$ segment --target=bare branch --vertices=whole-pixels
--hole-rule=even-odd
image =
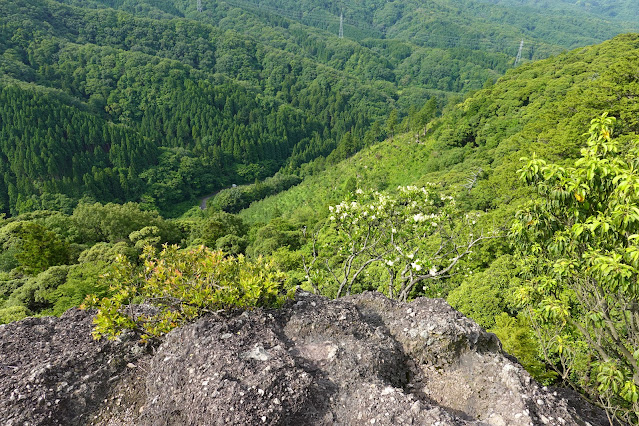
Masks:
[[[472,172],[471,173],[470,177],[467,178],[467,183],[462,186],[467,189],[468,192],[470,192],[474,186],[475,186],[479,176],[483,173],[483,170],[480,166],[476,171]]]

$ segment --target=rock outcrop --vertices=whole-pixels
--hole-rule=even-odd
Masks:
[[[605,414],[568,391],[557,392],[537,385],[516,361],[501,351],[498,339],[453,309],[444,300],[420,299],[407,304],[390,301],[380,294],[367,293],[334,301],[302,292],[280,311],[257,310],[226,317],[208,316],[170,333],[158,347],[148,349],[127,338],[112,342],[91,339],[91,314],[73,309],[60,318],[33,318],[0,327],[0,423],[8,425],[300,425],[538,425],[607,425]]]

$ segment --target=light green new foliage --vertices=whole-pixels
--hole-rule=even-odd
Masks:
[[[204,314],[226,309],[280,306],[293,293],[283,294],[285,275],[261,259],[249,261],[242,256],[228,257],[219,251],[213,251],[203,246],[186,249],[165,245],[159,253],[148,245],[142,254],[143,264],[139,269],[124,257],[119,255],[112,271],[102,278],[110,283],[113,296],[99,300],[95,297],[88,297],[86,306],[97,306],[99,311],[95,319],[94,337],[106,336],[113,339],[127,329],[137,331],[143,340],[158,337]],[[155,308],[145,313],[136,313],[132,305],[139,303],[150,304]]]
[[[4,308],[0,308],[0,324],[4,324],[20,320],[30,315],[31,313],[26,307],[22,306],[11,306]]]
[[[345,197],[350,189],[355,189],[359,186],[381,191],[401,185],[414,184],[423,176],[429,160],[431,148],[425,144],[415,142],[415,136],[410,134],[401,135],[397,134],[392,142],[388,141],[368,147],[351,157],[320,172],[306,176],[302,183],[276,195],[255,202],[239,214],[246,223],[267,222],[281,214],[285,218],[293,218],[296,213],[308,208],[323,218],[327,214],[326,209],[329,204],[337,204]],[[351,186],[355,182],[355,187]]]
[[[557,374],[553,371],[549,371],[538,355],[538,344],[531,329],[529,322],[524,314],[520,314],[516,317],[511,316],[504,312],[494,317],[494,326],[487,331],[489,331],[496,334],[500,340],[505,351],[517,357],[518,360],[535,379],[544,384],[551,384],[556,378]]]
[[[512,255],[506,254],[495,260],[487,270],[476,273],[470,274],[463,280],[460,286],[452,290],[446,299],[453,307],[471,318],[484,328],[488,329],[495,326],[496,317],[503,313],[517,315],[517,304],[512,298],[513,289],[520,287],[520,281],[517,276],[518,272]]]
[[[519,305],[514,295],[522,285],[519,269],[517,263],[511,254],[505,254],[495,260],[487,270],[478,273],[470,274],[463,280],[461,285],[450,292],[447,300],[453,307],[471,318],[487,330],[496,334],[500,340],[505,351],[515,356],[518,360],[535,379],[545,384],[550,384],[558,375],[553,371],[548,370],[539,354],[539,345],[529,321]]]
[[[527,307],[545,355],[565,380],[570,380],[625,420],[631,422],[639,421],[639,284],[637,280],[639,273],[639,141],[624,143],[611,136],[616,119],[604,114],[599,118],[592,120],[587,145],[573,167],[564,168],[533,157],[520,172],[520,178],[535,187],[540,197],[519,213],[512,228],[527,283],[520,291],[521,300]]]

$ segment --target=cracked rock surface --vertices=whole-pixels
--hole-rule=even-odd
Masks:
[[[97,342],[91,339],[91,314],[74,309],[61,318],[32,318],[0,327],[0,424],[11,425],[329,425],[607,425],[606,415],[567,390],[546,389],[535,382],[514,359],[501,351],[498,339],[450,307],[443,299],[419,299],[409,303],[394,302],[377,293],[366,293],[333,301],[306,293],[300,293],[280,311],[257,310],[226,317],[208,316],[168,334],[158,347],[148,352],[133,341]]]

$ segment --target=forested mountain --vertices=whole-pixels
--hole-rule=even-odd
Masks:
[[[328,155],[346,133],[351,132],[361,140],[372,120],[386,115],[392,106],[393,88],[377,88],[341,72],[285,52],[261,45],[251,39],[210,26],[183,21],[151,20],[106,10],[96,11],[71,8],[53,3],[12,2],[1,5],[4,22],[2,26],[4,103],[3,122],[5,168],[2,196],[4,212],[28,211],[23,199],[49,191],[77,199],[83,195],[104,201],[138,199],[143,194],[160,208],[238,180],[264,178],[289,161],[296,165],[320,155]],[[46,126],[54,121],[60,128]],[[25,113],[37,120],[25,120]],[[67,163],[56,163],[58,157]],[[28,144],[16,142],[28,139]]]
[[[370,2],[359,4],[284,2],[202,2],[203,12],[196,11],[196,1],[91,1],[15,0],[0,4],[0,82],[2,93],[0,211],[10,214],[73,205],[79,199],[123,202],[133,200],[175,215],[178,203],[229,185],[265,178],[279,170],[297,174],[300,166],[316,158],[331,156],[331,163],[393,133],[386,124],[390,114],[416,123],[430,118],[419,112],[429,98],[437,98],[440,107],[455,94],[478,89],[501,74],[513,63],[520,37],[525,39],[523,60],[544,57],[565,48],[602,40],[627,27],[620,25],[611,27],[584,11],[580,24],[539,11],[520,12],[517,8],[453,2]],[[335,19],[343,6],[346,17],[346,38],[338,39]],[[526,23],[535,20],[536,29]]]
[[[602,16],[624,22],[628,22],[635,21],[639,15],[636,5],[632,0],[600,0],[592,1],[570,0],[558,0],[554,1],[540,0],[482,0],[494,4],[501,4],[511,6],[522,6],[553,11],[570,12],[580,11]]]
[[[576,2],[569,0],[556,2],[520,0],[436,0],[427,2],[370,0],[365,2],[331,1],[324,2],[276,0],[243,0],[220,2],[202,0],[203,12],[199,17],[195,14],[196,2],[188,0],[174,2],[158,1],[123,1],[91,0],[96,7],[105,6],[150,14],[184,16],[206,20],[211,19],[226,27],[246,25],[236,18],[248,15],[272,25],[277,23],[271,19],[278,17],[338,33],[339,17],[343,12],[345,23],[345,34],[354,39],[375,38],[408,40],[415,44],[436,47],[462,47],[485,50],[510,52],[522,36],[532,42],[572,48],[576,46],[603,40],[637,26],[637,14],[630,1],[590,2]],[[607,19],[618,18],[613,25]]]
[[[633,135],[639,131],[636,94],[639,89],[635,70],[639,64],[639,40],[635,34],[621,35],[608,42],[562,54],[547,60],[526,64],[510,71],[494,85],[479,91],[449,110],[426,127],[426,136],[422,135],[424,129],[414,128],[412,132],[373,147],[288,191],[255,204],[241,213],[247,220],[264,221],[273,217],[268,212],[273,209],[286,215],[307,204],[319,209],[331,192],[353,178],[362,186],[371,186],[379,189],[427,181],[445,181],[448,188],[463,185],[474,170],[483,170],[473,189],[473,208],[478,210],[515,209],[518,199],[526,196],[517,180],[515,171],[521,166],[519,158],[534,153],[549,159],[575,158],[583,144],[581,135],[587,131],[589,120],[604,110],[617,117],[617,133]],[[325,193],[326,197],[309,197],[308,193]]]
[[[139,200],[142,195],[150,206],[165,209],[189,197],[240,181],[266,177],[285,165],[292,169],[313,158],[330,154],[344,138],[369,143],[382,136],[379,129],[366,135],[369,126],[376,120],[384,119],[395,106],[405,113],[415,96],[427,97],[428,89],[460,90],[463,86],[431,80],[412,83],[421,91],[410,91],[405,101],[396,102],[400,93],[392,63],[368,49],[347,41],[344,60],[326,57],[323,62],[307,56],[302,48],[274,47],[234,31],[182,19],[148,19],[106,9],[82,9],[45,1],[35,3],[15,1],[2,3],[2,84],[7,87],[3,121],[5,135],[3,186],[0,190],[3,211],[13,213],[41,208],[54,208],[31,197],[49,193],[73,199],[84,196],[102,201]],[[29,101],[37,102],[42,95],[51,98],[53,105],[28,112],[39,121],[23,120]],[[477,66],[473,85],[497,74],[485,66]],[[65,130],[38,126],[38,122],[56,122]],[[352,153],[358,146],[345,146],[341,155]],[[106,125],[114,135],[102,137]],[[65,120],[60,119],[58,110],[66,110]],[[508,61],[502,57],[502,70]],[[29,144],[16,142],[29,138]],[[431,96],[443,93],[431,90]]]

